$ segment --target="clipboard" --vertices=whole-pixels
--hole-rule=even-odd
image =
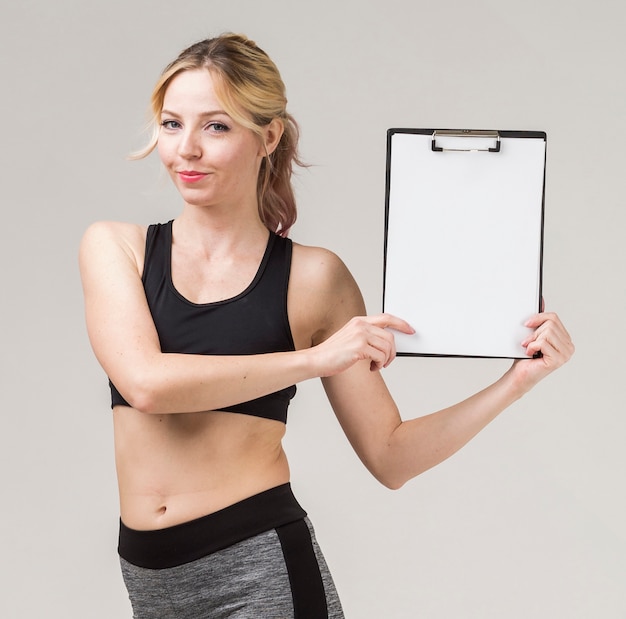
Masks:
[[[416,335],[395,334],[398,355],[506,358],[526,358],[522,342],[531,330],[523,325],[530,316],[540,311],[542,290],[543,236],[545,201],[546,133],[537,131],[502,131],[392,128],[387,133],[383,299],[383,310],[407,320],[416,330]]]

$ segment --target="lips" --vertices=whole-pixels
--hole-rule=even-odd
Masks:
[[[193,183],[198,182],[205,178],[208,174],[196,171],[183,170],[177,173],[179,177],[183,182],[188,183]]]

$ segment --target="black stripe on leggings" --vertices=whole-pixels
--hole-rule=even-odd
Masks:
[[[276,528],[284,556],[292,591],[295,619],[326,619],[328,615],[325,592],[319,567],[312,543],[310,532],[305,520],[299,520]]]

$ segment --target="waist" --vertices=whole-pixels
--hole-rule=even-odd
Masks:
[[[140,413],[133,409],[119,407],[114,412],[115,451],[122,520],[132,528],[153,530],[171,526],[220,510],[245,498],[289,481],[289,466],[281,444],[285,429],[284,424],[237,414],[215,412],[158,416]]]
[[[290,484],[286,483],[252,496],[211,514],[167,528],[147,531],[131,529],[120,520],[120,528],[118,552],[123,559],[137,566],[152,569],[164,569],[191,562],[271,529],[302,519],[307,515],[293,495]]]

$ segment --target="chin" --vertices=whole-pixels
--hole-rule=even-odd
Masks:
[[[207,192],[185,186],[185,187],[177,186],[178,192],[186,203],[196,206],[206,206],[215,202],[215,196]]]

